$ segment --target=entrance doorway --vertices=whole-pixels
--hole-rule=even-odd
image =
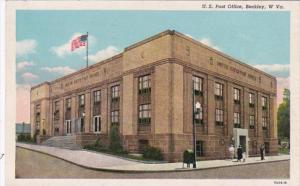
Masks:
[[[69,135],[72,133],[72,129],[71,120],[67,120],[65,121],[66,127],[66,134]]]
[[[246,153],[246,136],[239,136],[239,145],[241,145],[244,153],[245,151]]]

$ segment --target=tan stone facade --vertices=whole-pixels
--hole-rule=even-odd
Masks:
[[[258,155],[260,144],[265,143],[267,147],[267,152],[271,154],[277,153],[276,95],[276,79],[267,74],[200,43],[175,31],[168,30],[126,48],[123,53],[51,82],[47,82],[31,88],[31,121],[33,134],[36,128],[48,135],[99,134],[106,139],[112,125],[117,124],[123,139],[123,147],[131,152],[137,152],[146,145],[158,147],[163,151],[166,160],[173,161],[181,161],[183,150],[192,148],[193,95],[196,102],[201,103],[201,109],[197,111],[195,116],[196,128],[197,153],[200,159],[216,159],[228,157],[228,148],[230,144],[242,144],[249,155]]]

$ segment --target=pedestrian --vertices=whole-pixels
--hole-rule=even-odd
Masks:
[[[241,161],[243,152],[242,147],[240,144],[237,150],[238,160],[239,161]]]
[[[264,160],[264,156],[265,150],[264,144],[261,144],[260,148],[260,152],[261,160]]]
[[[247,161],[246,160],[246,152],[243,152],[242,156],[243,158],[243,162]]]
[[[229,152],[231,160],[235,159],[234,158],[234,152],[235,150],[233,144],[231,144],[229,148]]]

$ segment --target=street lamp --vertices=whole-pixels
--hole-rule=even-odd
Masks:
[[[201,104],[197,101],[195,105],[195,94],[193,89],[193,115],[192,121],[193,119],[193,168],[196,168],[196,130],[195,119],[195,115],[198,114],[201,106]]]

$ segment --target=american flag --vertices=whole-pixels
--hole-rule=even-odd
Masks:
[[[86,46],[86,42],[87,42],[88,35],[82,35],[72,40],[71,47],[71,51],[73,51],[78,48],[82,46]]]

